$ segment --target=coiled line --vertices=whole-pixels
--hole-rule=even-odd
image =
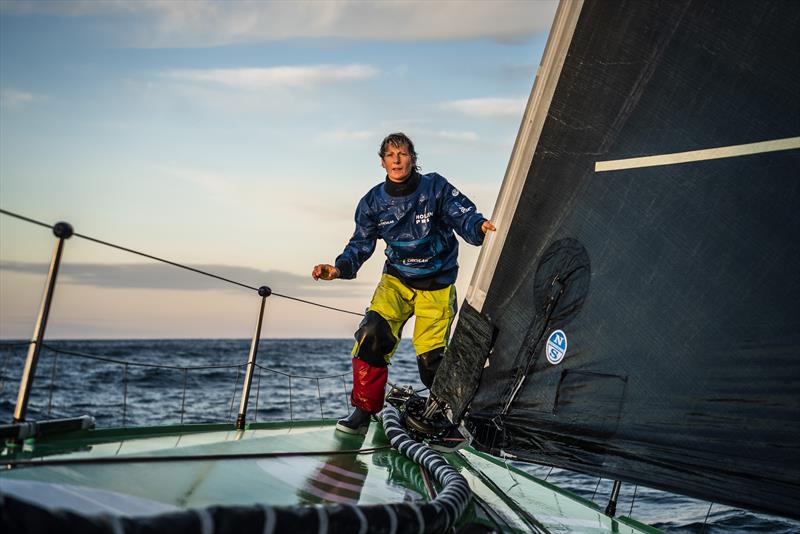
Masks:
[[[219,534],[237,534],[287,532],[291,531],[328,533],[345,532],[392,532],[398,534],[439,533],[450,530],[460,519],[473,497],[467,481],[437,453],[426,445],[414,441],[400,425],[400,415],[396,408],[387,405],[383,413],[384,430],[393,447],[406,457],[427,469],[442,488],[436,498],[427,503],[406,502],[358,506],[350,505],[296,506],[282,507],[259,504],[248,506],[218,506],[180,511],[145,517],[88,516],[66,511],[52,511],[15,499],[12,495],[4,496],[4,506],[0,513],[0,523],[10,527],[25,526],[26,519],[33,520],[42,533],[51,528],[57,529],[109,533],[121,533],[173,531],[207,531]],[[372,453],[377,449],[347,452]]]

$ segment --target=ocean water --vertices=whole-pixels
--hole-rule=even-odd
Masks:
[[[95,417],[99,427],[235,421],[239,405],[241,385],[249,347],[249,340],[123,340],[51,341],[43,351],[38,367],[27,418],[31,420],[88,414]],[[294,419],[337,419],[348,411],[351,385],[349,353],[353,342],[349,340],[267,340],[260,343],[249,405],[248,420],[261,422]],[[800,533],[800,522],[745,511],[623,483],[617,510],[618,515],[628,515],[670,533]],[[0,345],[0,421],[11,421],[28,344],[3,341]],[[604,506],[608,502],[612,481],[543,466],[513,463],[518,467]],[[412,346],[403,340],[390,368],[390,382],[421,388]]]

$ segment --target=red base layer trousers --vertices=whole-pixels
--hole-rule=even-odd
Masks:
[[[371,414],[376,414],[384,407],[385,388],[388,378],[388,367],[378,367],[372,366],[358,358],[352,358],[353,376],[353,389],[351,395],[351,404]]]

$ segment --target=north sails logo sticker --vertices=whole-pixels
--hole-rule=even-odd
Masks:
[[[546,348],[546,355],[547,359],[551,364],[556,365],[562,361],[566,353],[568,344],[566,334],[560,329],[551,333],[547,341]]]

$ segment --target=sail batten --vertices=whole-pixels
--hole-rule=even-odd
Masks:
[[[680,164],[689,162],[723,158],[744,156],[784,150],[800,149],[800,137],[792,137],[792,138],[763,141],[725,147],[718,147],[668,154],[654,155],[617,160],[599,161],[595,163],[595,172],[600,172],[638,168],[662,165]]]

